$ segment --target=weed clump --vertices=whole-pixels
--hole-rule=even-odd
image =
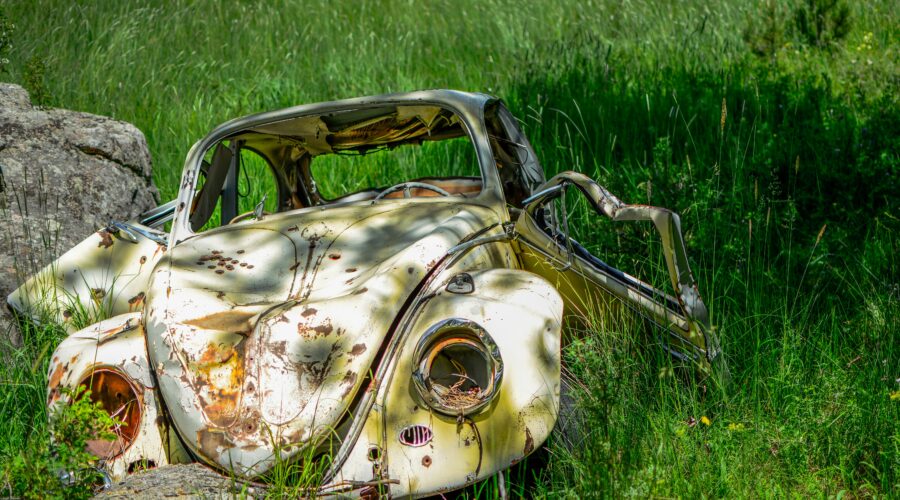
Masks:
[[[46,433],[38,432],[29,439],[25,448],[16,454],[3,472],[6,492],[11,496],[30,498],[62,497],[71,498],[90,498],[103,483],[104,475],[98,467],[98,458],[87,451],[88,440],[114,441],[116,437],[110,429],[122,424],[107,413],[99,402],[92,402],[89,391],[80,386],[75,389],[62,388],[63,396],[73,401],[54,414]]]

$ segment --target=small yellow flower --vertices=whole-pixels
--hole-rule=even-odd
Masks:
[[[744,424],[740,423],[735,423],[733,422],[728,424],[727,428],[729,431],[736,432],[740,432],[745,430],[745,428]]]
[[[711,425],[711,421],[708,417],[704,416],[701,416],[700,421],[703,424],[707,426],[709,426]]]
[[[893,391],[890,395],[890,400],[895,401],[900,401],[900,390],[896,390],[898,391]]]

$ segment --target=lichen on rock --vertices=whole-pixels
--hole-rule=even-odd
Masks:
[[[151,158],[144,135],[134,125],[109,118],[76,111],[34,108],[24,88],[14,84],[0,83],[0,296],[2,300],[26,278],[92,233],[113,220],[126,220],[158,205],[158,192],[152,180]],[[0,340],[10,340],[14,346],[21,342],[5,306],[0,308]]]

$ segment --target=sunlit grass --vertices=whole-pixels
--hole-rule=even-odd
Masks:
[[[590,424],[576,447],[555,434],[541,455],[507,472],[503,484],[510,496],[585,497],[771,497],[900,496],[900,384],[900,270],[900,211],[898,52],[900,11],[889,1],[852,2],[853,30],[833,51],[813,50],[787,38],[769,58],[752,56],[743,36],[748,23],[764,20],[758,2],[641,2],[489,2],[372,2],[182,3],[140,6],[123,2],[4,2],[0,8],[17,25],[8,78],[23,82],[25,63],[35,55],[46,63],[45,85],[52,105],[109,115],[135,123],[146,134],[154,159],[154,177],[165,200],[174,197],[186,150],[214,126],[236,116],[308,102],[436,86],[490,92],[503,98],[518,116],[548,174],[572,168],[592,176],[627,203],[653,203],[680,211],[692,265],[732,369],[733,383],[723,394],[684,378],[636,327],[603,325],[581,335],[564,352],[580,414]],[[58,334],[35,331],[2,369],[0,463],[45,431],[44,370]],[[662,262],[651,226],[601,221],[576,203],[572,234],[605,261],[660,285]],[[379,181],[381,162],[332,181],[343,190]],[[497,477],[464,492],[468,498],[495,498],[500,492]],[[251,211],[267,188],[254,186],[241,200],[240,211]],[[444,165],[426,165],[435,172],[460,176],[458,157],[449,155]],[[267,167],[246,158],[249,173]]]

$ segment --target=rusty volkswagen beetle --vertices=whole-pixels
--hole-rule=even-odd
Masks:
[[[625,204],[582,173],[564,172],[547,181],[531,146],[503,102],[487,95],[435,90],[305,105],[229,120],[193,146],[186,158],[178,198],[133,220],[113,223],[87,238],[10,295],[8,303],[22,314],[67,325],[70,333],[54,353],[49,370],[48,404],[54,412],[70,397],[64,387],[89,386],[91,396],[120,421],[114,442],[96,441],[89,445],[113,477],[122,477],[133,464],[198,461],[239,477],[256,478],[284,461],[317,461],[324,471],[318,494],[359,494],[374,487],[393,496],[420,496],[462,487],[501,471],[528,455],[546,440],[558,419],[564,319],[632,310],[662,331],[665,350],[705,372],[720,360],[717,342],[689,266],[677,215],[663,208]],[[611,267],[568,236],[566,216],[555,203],[573,187],[597,214],[618,221],[650,221],[660,235],[672,294]],[[93,312],[108,318],[78,330],[77,319]]]

